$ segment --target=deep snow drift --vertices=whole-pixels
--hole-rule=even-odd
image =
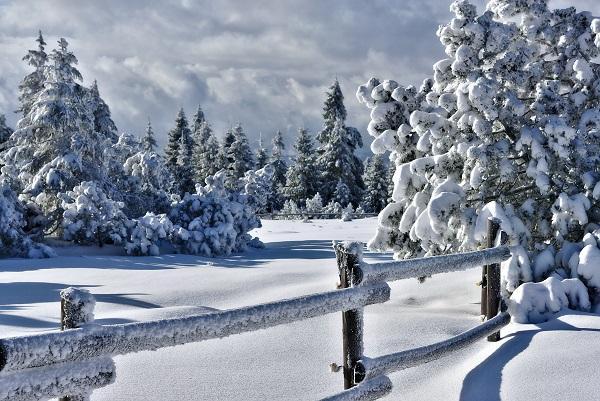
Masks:
[[[249,250],[245,254],[213,259],[186,255],[166,255],[155,257],[127,257],[120,248],[104,247],[57,248],[59,258],[39,260],[0,260],[0,337],[52,330],[59,326],[59,291],[70,286],[86,288],[97,297],[96,323],[107,324],[181,316],[248,305],[333,289],[338,278],[331,240],[368,240],[376,223],[374,218],[347,222],[321,220],[308,223],[289,221],[263,221],[264,228],[252,232],[266,243],[266,250]],[[116,357],[117,377],[115,384],[94,392],[92,401],[117,400],[139,401],[166,400],[315,400],[338,392],[342,385],[341,373],[329,373],[330,362],[341,363],[341,316],[332,315],[223,339]],[[502,331],[503,341],[495,344],[483,342],[442,360],[390,375],[395,387],[389,400],[466,400],[595,399],[600,376],[594,362],[600,355],[600,319],[592,314],[564,315],[541,325],[512,325]],[[387,304],[370,306],[365,309],[365,354],[373,357],[446,339],[479,323],[479,288],[474,285],[480,279],[480,269],[436,276],[419,285],[415,279],[391,283],[392,297]],[[367,261],[389,260],[389,256],[366,253]]]

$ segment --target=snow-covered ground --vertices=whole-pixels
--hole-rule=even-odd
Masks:
[[[167,255],[156,257],[127,257],[115,248],[58,248],[59,258],[40,260],[0,260],[0,337],[52,330],[57,327],[59,318],[58,291],[69,286],[88,288],[97,298],[96,318],[98,323],[109,324],[187,315],[205,311],[220,310],[333,289],[337,280],[337,271],[330,240],[368,240],[376,224],[375,218],[349,222],[317,221],[310,223],[283,221],[263,221],[263,228],[255,231],[267,245],[266,249],[249,251],[242,255],[213,259],[195,256]],[[341,373],[329,373],[328,364],[341,361],[341,316],[336,314],[297,323],[223,339],[116,357],[117,379],[115,384],[93,393],[92,400],[313,400],[339,392],[342,382]],[[595,366],[600,354],[600,319],[594,315],[567,315],[540,325],[512,325],[503,330],[503,341],[495,344],[483,342],[442,360],[391,375],[395,388],[389,400],[530,400],[534,399],[573,400],[597,399],[600,376]],[[367,307],[365,320],[365,354],[375,356],[445,339],[477,324],[479,307],[478,268],[470,271],[436,276],[421,284],[414,280],[392,283],[392,299],[386,304]],[[367,253],[367,260],[386,259],[390,256]]]

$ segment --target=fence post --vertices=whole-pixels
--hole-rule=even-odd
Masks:
[[[343,357],[344,390],[354,387],[357,383],[354,376],[355,367],[358,361],[362,358],[363,350],[363,308],[342,312]],[[362,243],[336,243],[334,246],[337,261],[340,280],[340,288],[347,288],[352,286],[353,278],[359,278],[362,273],[360,269],[360,252],[362,248]]]
[[[61,331],[78,328],[84,324],[93,322],[94,318],[93,314],[95,305],[95,300],[92,294],[88,290],[70,287],[60,291],[61,305]],[[79,395],[70,395],[61,397],[58,401],[84,401],[88,399],[89,394],[81,394]]]
[[[501,299],[500,288],[500,264],[496,263],[484,266],[486,281],[486,297],[482,299],[482,305],[486,303],[486,319],[488,320],[494,317],[498,314]],[[500,228],[500,221],[495,218],[489,218],[487,224],[487,248],[493,248]],[[487,337],[488,341],[495,342],[500,340],[500,331],[493,333]]]

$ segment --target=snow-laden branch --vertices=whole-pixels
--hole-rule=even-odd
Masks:
[[[499,263],[508,259],[511,255],[509,247],[504,246],[466,253],[403,260],[401,261],[374,263],[374,264],[361,263],[361,267],[363,274],[363,283],[385,282],[432,275],[465,270],[481,266],[495,263]]]
[[[335,395],[323,399],[320,401],[370,401],[379,399],[389,394],[392,390],[392,384],[389,378],[385,376],[379,376],[367,381],[362,382],[359,385]]]
[[[100,358],[80,362],[59,364],[47,367],[29,369],[17,372],[0,373],[0,401],[30,401],[70,395],[86,394],[92,390],[106,386],[112,383],[115,378],[115,367],[113,361],[109,358]]]
[[[346,311],[372,304],[386,302],[390,296],[390,288],[386,283],[377,285],[355,287],[300,297],[253,306],[195,316],[137,323],[106,326],[89,325],[80,329],[29,336],[10,338],[0,340],[0,371],[11,371],[47,365],[60,362],[83,360],[103,355],[117,355],[160,348],[193,342],[197,342],[262,329],[341,311]]]
[[[420,365],[443,357],[450,353],[460,350],[493,333],[506,325],[510,322],[510,316],[506,311],[487,321],[476,327],[449,339],[436,343],[375,358],[365,358],[359,362],[356,370],[356,374],[362,376],[367,380],[389,373]]]

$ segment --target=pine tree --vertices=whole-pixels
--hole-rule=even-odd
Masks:
[[[6,119],[4,114],[0,114],[0,149],[2,149],[2,144],[6,142],[12,134],[13,130],[7,126]]]
[[[331,200],[339,179],[350,189],[352,203],[356,204],[360,203],[364,186],[362,179],[363,169],[362,161],[354,153],[356,149],[363,146],[361,134],[357,129],[345,126],[346,110],[343,102],[344,98],[338,81],[336,80],[327,93],[323,111],[324,125],[323,129],[317,136],[319,143],[317,165],[321,175],[320,179],[322,186],[322,195],[327,202]]]
[[[262,138],[262,133],[260,133],[259,136],[258,147],[255,158],[256,160],[256,168],[259,169],[265,166],[269,161],[269,156],[265,147],[264,146]]]
[[[226,155],[228,175],[226,184],[229,189],[236,190],[240,188],[239,179],[243,177],[247,171],[252,170],[254,166],[254,162],[252,152],[246,135],[243,130],[241,124],[237,124],[233,129],[232,133],[234,140],[226,151]],[[226,141],[228,140],[226,135]]]
[[[165,151],[166,158],[165,162],[167,167],[173,176],[177,177],[178,173],[177,172],[178,161],[180,154],[180,146],[182,142],[182,136],[191,136],[191,134],[186,116],[182,107],[178,113],[175,122],[175,127],[168,133],[168,142]],[[187,140],[183,142],[187,144]]]
[[[393,202],[392,195],[393,197],[394,187],[394,175],[396,171],[396,163],[392,160],[391,160],[388,167],[387,174],[387,195],[388,203],[392,203]]]
[[[339,179],[334,192],[333,197],[333,201],[339,203],[343,207],[347,206],[350,202],[350,196],[351,196],[349,187],[340,179]]]
[[[229,159],[230,149],[232,145],[235,141],[235,136],[233,128],[229,128],[226,132],[222,143],[221,144],[218,157],[219,159],[219,168],[226,171],[226,184],[229,179],[229,167],[234,161]]]
[[[175,179],[177,186],[177,190],[182,196],[186,193],[194,194],[195,192],[194,170],[192,162],[193,148],[193,142],[191,136],[184,131],[181,137],[179,149],[179,153],[177,163],[177,173]]]
[[[204,122],[206,122],[205,116],[203,111],[200,105],[199,104],[196,112],[193,117],[192,124],[192,132],[196,132],[200,130],[200,128]]]
[[[283,155],[285,149],[285,145],[281,131],[278,131],[272,141],[272,155],[270,159],[270,163],[273,167],[274,171],[272,182],[272,190],[270,199],[268,201],[267,208],[271,211],[278,210],[282,207],[284,202],[283,189],[286,183],[286,174],[288,168]]]
[[[142,140],[143,150],[146,152],[154,152],[157,145],[150,119],[148,119],[148,123],[146,128],[145,135]]]
[[[68,191],[83,181],[94,181],[107,186],[104,152],[110,145],[105,138],[94,131],[94,117],[82,96],[85,91],[77,82],[83,79],[75,66],[77,59],[69,49],[67,41],[62,37],[58,42],[59,46],[50,55],[51,62],[47,70],[44,87],[31,107],[28,113],[19,123],[17,129],[11,138],[11,147],[4,152],[1,157],[6,166],[3,170],[24,193],[35,197],[47,213],[54,213],[60,206],[57,196],[60,192]],[[60,219],[56,214],[53,218]]]
[[[381,155],[374,155],[367,161],[363,180],[364,180],[366,187],[361,205],[364,211],[368,213],[378,213],[387,205],[388,197],[388,170]]]
[[[98,88],[97,82],[95,79],[87,94],[88,107],[94,116],[94,127],[95,131],[104,137],[108,138],[111,142],[116,143],[118,139],[117,127],[111,117],[110,108],[101,97]]]
[[[195,179],[197,183],[204,184],[207,177],[212,176],[218,172],[222,167],[222,162],[220,154],[219,144],[216,138],[212,132],[212,128],[206,120],[199,106],[198,111],[194,117],[193,133],[194,145],[193,158],[192,158],[194,169]]]
[[[45,70],[48,59],[48,55],[45,51],[46,42],[45,42],[41,31],[39,31],[36,41],[39,44],[37,50],[29,50],[27,54],[22,59],[35,69],[34,71],[26,76],[19,85],[19,98],[20,106],[18,110],[25,116],[27,115],[40,92],[44,89],[45,75]]]
[[[305,202],[316,194],[318,186],[318,173],[315,168],[316,157],[315,156],[312,138],[306,129],[299,129],[297,139],[294,147],[296,154],[292,164],[286,174],[286,182],[283,193],[286,197],[293,200],[298,206],[304,206]]]

